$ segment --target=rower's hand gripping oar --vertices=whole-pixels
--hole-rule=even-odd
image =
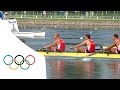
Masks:
[[[39,48],[35,51],[43,51],[44,48]]]
[[[103,53],[106,53],[109,57],[110,51],[109,50],[103,49]],[[103,48],[103,47],[102,46],[102,48]]]
[[[48,52],[47,48],[43,48],[45,47],[41,48],[37,48],[39,49],[35,51],[39,51],[46,52],[48,55],[49,50]]]
[[[103,54],[104,50],[102,46],[100,46],[100,49],[94,49],[96,50],[100,50]]]
[[[44,47],[40,48],[37,49],[40,51],[47,51],[44,49],[48,49]]]

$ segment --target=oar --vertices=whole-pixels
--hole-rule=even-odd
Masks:
[[[81,39],[81,40],[86,38],[82,37],[78,37],[80,38],[61,38],[64,39]],[[99,38],[92,38],[95,39],[101,39]]]
[[[103,47],[101,45],[100,48],[94,50],[103,50]],[[99,46],[101,44],[95,44]],[[73,49],[71,46],[70,49]]]
[[[44,51],[45,48],[43,46],[42,48],[38,48],[37,52],[38,51]]]
[[[37,48],[39,49],[35,51],[42,51],[43,53],[43,51],[47,53],[47,55],[49,51],[44,49],[48,49],[46,48],[42,47],[44,48]]]
[[[86,39],[83,37],[79,37],[81,38],[61,38],[64,39]]]
[[[95,53],[91,53],[88,55],[86,56],[91,56],[97,54],[97,52],[93,52]],[[97,50],[102,50],[103,53],[103,48],[104,47],[100,46],[100,49],[94,49]],[[73,49],[71,46],[70,49]]]
[[[78,42],[74,43],[64,43],[67,45],[76,45],[81,43],[76,43]],[[96,46],[101,46],[103,44],[96,44]]]
[[[102,46],[101,45],[99,49],[94,49],[97,50],[102,50],[103,53],[104,50]]]
[[[42,51],[43,49],[44,48],[39,48],[35,51]]]

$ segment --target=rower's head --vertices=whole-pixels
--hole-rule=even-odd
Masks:
[[[60,37],[61,36],[57,33],[54,34],[54,39],[56,39]]]
[[[114,34],[112,38],[114,39],[112,40],[118,39],[118,34]]]
[[[88,34],[86,34],[85,37],[85,39],[91,39],[90,35]]]

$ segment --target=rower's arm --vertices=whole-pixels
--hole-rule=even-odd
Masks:
[[[112,49],[111,48],[116,46],[116,44],[114,42],[113,44],[105,49],[106,50]]]
[[[48,48],[54,46],[58,45],[57,44],[57,41],[55,41],[51,44],[46,46],[44,46],[44,48]]]
[[[77,45],[72,47],[73,48],[75,48],[86,45],[86,41],[83,41],[83,42]]]

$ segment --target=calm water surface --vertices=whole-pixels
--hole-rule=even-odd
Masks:
[[[48,79],[119,79],[120,77],[120,60],[118,59],[106,59],[96,58],[98,59],[92,58],[80,58],[62,57],[46,57],[47,76]],[[79,38],[84,36],[83,35],[87,33],[90,34],[97,44],[98,44],[105,46],[110,44],[111,42],[112,44],[112,38],[111,36],[115,33],[119,34],[120,36],[120,32],[119,28],[106,29],[94,27],[92,28],[72,28],[68,27],[62,28],[56,28],[56,26],[52,27],[40,26],[31,26],[33,27],[27,26],[19,26],[20,30],[20,31],[31,32],[36,32],[45,31],[46,33],[46,37],[44,38],[23,38],[27,41],[26,44],[30,47],[35,50],[39,48],[41,48],[45,45],[50,44],[53,40],[53,34],[56,33],[60,33],[60,34],[62,38],[66,38],[64,42],[69,43],[66,48],[66,51],[70,51],[69,47],[70,48],[73,44],[71,43],[78,43],[82,41],[82,40]],[[99,49],[99,45],[97,46]],[[74,39],[75,38],[77,39]]]

